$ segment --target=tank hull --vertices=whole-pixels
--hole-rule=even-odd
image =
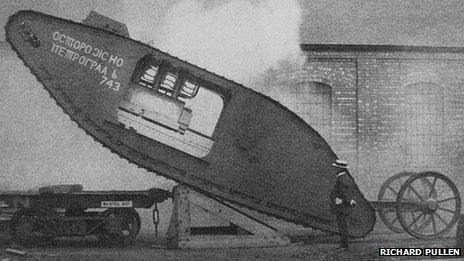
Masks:
[[[32,11],[21,11],[10,17],[5,29],[8,42],[61,108],[83,129],[97,141],[118,155],[150,171],[194,188],[208,195],[233,202],[289,221],[319,229],[338,233],[335,216],[330,209],[330,194],[335,184],[337,169],[330,164],[338,158],[321,136],[300,118],[277,102],[248,88],[146,45],[123,36],[98,28]],[[350,175],[350,185],[358,203],[348,220],[350,236],[359,237],[370,232],[375,222],[374,209],[364,197]],[[198,94],[191,94],[186,83],[180,88],[166,86],[169,74],[164,73],[166,78],[158,86],[158,91],[152,91],[152,85],[143,85],[151,91],[143,90],[141,78],[151,80],[146,62],[161,70],[165,64],[179,75],[201,82],[202,86]],[[190,96],[198,97],[206,97],[202,105],[194,104],[189,109]],[[214,120],[202,122],[202,118],[210,115],[206,111],[216,111]],[[212,99],[209,94],[221,101],[204,109]],[[145,73],[140,79],[138,69]]]

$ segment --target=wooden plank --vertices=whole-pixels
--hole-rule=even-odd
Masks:
[[[168,230],[168,242],[169,246],[177,248],[227,248],[250,247],[261,247],[282,246],[290,244],[289,238],[281,234],[275,229],[263,222],[249,216],[239,211],[232,205],[228,206],[223,203],[211,198],[205,196],[182,186],[179,186],[174,189],[173,205],[173,212]],[[235,225],[253,234],[251,235],[191,235],[192,221],[196,219],[191,215],[197,214],[199,211],[191,211],[195,208],[201,208],[204,212],[217,217]]]
[[[238,212],[231,208],[226,206],[215,200],[206,197],[198,193],[192,191],[188,194],[190,203],[198,206],[204,209],[212,214],[227,220],[236,225],[255,235],[270,237],[275,236],[281,236],[276,230],[269,226],[252,219],[243,214]]]

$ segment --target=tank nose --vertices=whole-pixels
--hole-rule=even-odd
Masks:
[[[25,21],[21,22],[20,22],[18,26],[19,32],[21,35],[24,41],[29,42],[30,45],[36,48],[39,47],[40,47],[41,44],[38,38],[34,32],[32,30],[29,25],[29,22]]]
[[[42,44],[37,33],[33,30],[37,30],[36,19],[30,11],[20,11],[10,17],[5,27],[6,38],[10,43],[14,43],[17,48],[17,44],[21,45],[21,42],[28,43],[31,47],[36,48],[40,47]]]

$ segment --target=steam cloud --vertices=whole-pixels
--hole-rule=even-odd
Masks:
[[[141,32],[136,30],[133,36],[142,40],[152,39],[155,47],[231,79],[243,83],[250,83],[257,79],[259,75],[283,60],[292,61],[298,61],[301,56],[300,50],[299,29],[301,21],[301,10],[296,0],[290,1],[269,0],[261,1],[244,0],[232,1],[223,1],[219,4],[213,4],[209,1],[199,0],[194,1],[182,0],[173,5],[162,15],[158,13],[153,14],[154,19],[162,19],[163,21],[159,27],[153,29],[149,37],[147,31]],[[137,25],[133,22],[128,24],[130,30]]]
[[[145,189],[155,186],[168,189],[172,187],[174,182],[155,175],[130,164],[111,153],[87,136],[62,112],[34,78],[15,56],[10,47],[5,44],[0,46],[0,53],[4,59],[0,64],[0,68],[6,75],[0,79],[0,112],[0,131],[1,137],[0,164],[3,168],[1,190],[25,190],[46,185],[80,183],[87,189],[103,190],[108,189]],[[299,39],[298,35],[301,16],[300,8],[296,1],[280,1],[276,0],[256,1],[241,0],[237,1],[224,1],[213,5],[208,1],[190,1],[182,0],[173,4],[169,1],[153,3],[138,1],[123,2],[123,12],[132,37],[145,42],[153,40],[155,46],[181,58],[240,82],[249,83],[268,69],[276,65],[279,61],[300,58]],[[170,201],[160,206],[163,215],[169,215]],[[153,231],[151,222],[144,222],[143,232]],[[162,231],[166,229],[168,220],[164,220],[160,227]],[[142,216],[150,219],[148,211],[141,211]]]

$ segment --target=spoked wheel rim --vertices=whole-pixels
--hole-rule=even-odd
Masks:
[[[395,202],[397,199],[398,193],[405,181],[409,179],[416,172],[401,172],[396,174],[385,181],[382,185],[378,195],[378,201],[388,201]],[[390,229],[395,232],[400,233],[404,233],[405,231],[399,221],[397,215],[397,208],[382,208],[378,210],[379,216],[383,223]]]
[[[457,222],[461,209],[461,199],[456,186],[449,178],[442,174],[437,172],[428,171],[414,175],[407,180],[398,193],[397,204],[397,211],[398,221],[407,232],[414,237],[424,239],[430,239],[442,236],[449,232]],[[407,204],[408,211],[401,210]]]

